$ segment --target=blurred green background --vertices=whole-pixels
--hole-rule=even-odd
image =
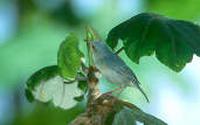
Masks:
[[[80,104],[73,108],[66,111],[54,107],[50,104],[46,105],[38,103],[29,103],[24,96],[24,88],[27,78],[33,73],[41,68],[49,65],[56,64],[56,58],[59,45],[65,38],[68,33],[72,31],[78,33],[81,39],[84,39],[84,27],[88,24],[92,26],[99,32],[104,40],[107,34],[111,28],[131,17],[141,12],[154,12],[174,18],[192,21],[198,24],[200,20],[200,0],[0,0],[0,125],[65,125],[78,114],[84,111],[84,107]],[[138,65],[134,64],[126,57],[124,53],[121,53],[121,57],[128,63],[135,72],[141,82],[143,87],[149,96],[151,103],[147,104],[141,94],[135,88],[128,88],[122,93],[120,97],[135,104],[145,111],[156,116],[171,125],[193,125],[198,124],[199,120],[200,104],[200,78],[199,74],[200,70],[200,58],[194,55],[192,62],[188,64],[179,74],[172,71],[159,62],[155,57],[143,57]],[[104,81],[100,85],[102,91],[106,91],[114,86]]]

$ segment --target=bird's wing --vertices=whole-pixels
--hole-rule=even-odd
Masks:
[[[112,59],[112,61],[108,61],[113,63],[108,64],[112,67],[115,67],[115,71],[129,79],[131,81],[135,79],[137,80],[136,76],[135,75],[132,70],[128,67],[122,59],[116,55],[112,55],[114,56],[111,58],[107,58],[108,60]]]

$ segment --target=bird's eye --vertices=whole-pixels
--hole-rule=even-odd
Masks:
[[[92,49],[95,50],[96,50],[95,46],[93,45],[92,44]]]

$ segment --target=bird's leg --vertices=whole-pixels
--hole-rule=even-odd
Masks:
[[[127,86],[123,84],[120,84],[119,87],[118,91],[115,91],[116,93],[117,98],[119,95],[120,97],[120,95]]]
[[[120,96],[125,87],[124,85],[119,91],[115,91],[117,92],[116,95],[118,98]]]
[[[124,51],[124,47],[121,47],[120,49],[115,52],[115,54],[119,54],[123,49]]]
[[[121,84],[120,83],[120,87],[119,88],[115,88],[115,89],[105,93],[103,94],[111,94],[115,92],[119,92],[120,95],[121,93],[126,86]]]

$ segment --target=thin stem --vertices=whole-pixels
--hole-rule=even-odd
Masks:
[[[66,81],[65,79],[64,83],[66,84],[70,84],[77,81],[87,81],[88,79],[88,77],[81,76],[77,76],[74,80]]]
[[[88,74],[89,70],[89,69],[82,61],[81,64],[81,68],[84,74]]]
[[[125,49],[123,48],[125,47],[121,47],[120,49],[115,52],[115,54],[118,54]]]
[[[92,66],[93,64],[92,56],[91,47],[89,41],[89,40],[86,41],[87,43],[88,54],[89,66]]]

